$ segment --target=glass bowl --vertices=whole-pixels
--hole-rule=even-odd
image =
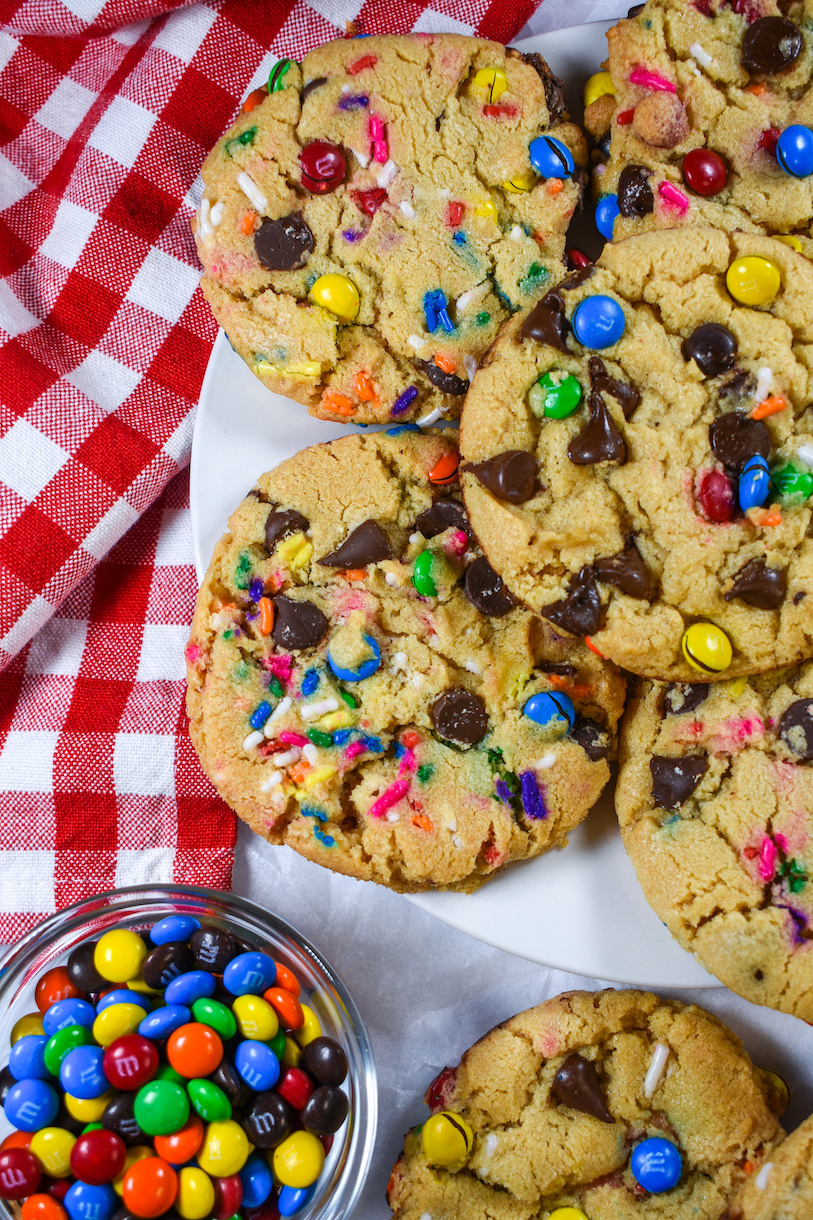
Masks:
[[[33,995],[38,978],[51,967],[64,964],[71,950],[86,939],[95,939],[111,928],[145,929],[169,914],[182,913],[224,930],[256,949],[269,948],[273,958],[293,971],[302,986],[302,1000],[317,1014],[324,1035],[340,1043],[348,1059],[348,1075],[342,1086],[349,1098],[349,1114],[334,1138],[311,1202],[293,1215],[293,1220],[341,1220],[352,1215],[370,1164],[377,1122],[377,1092],[375,1067],[369,1039],[358,1010],[345,984],[313,945],[283,919],[238,896],[194,886],[166,885],[128,887],[76,903],[46,918],[9,949],[0,961],[0,1047],[8,1048],[12,1027],[22,1015],[38,1011]],[[19,1206],[0,1200],[0,1216],[5,1220],[19,1215]],[[13,1130],[0,1109],[0,1139]],[[0,1067],[7,1062],[7,1050],[0,1051]]]

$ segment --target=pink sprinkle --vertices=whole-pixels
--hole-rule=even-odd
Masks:
[[[464,531],[458,530],[450,537],[446,548],[448,553],[459,556],[463,554],[466,549],[468,541],[467,537]]]
[[[185,653],[185,658],[190,664],[194,664],[197,661],[201,654],[201,650],[199,646],[193,643],[189,643],[186,648]]]
[[[308,744],[308,738],[298,733],[288,731],[284,731],[279,734],[279,740],[284,743],[300,747],[304,746]]]
[[[367,747],[362,741],[358,740],[349,744],[344,754],[349,761],[366,752]]]
[[[409,787],[409,779],[399,779],[383,792],[379,798],[371,805],[367,812],[368,816],[380,818],[393,806],[397,804],[405,795]]]
[[[651,71],[639,66],[632,70],[629,77],[630,83],[652,90],[676,93],[676,86],[666,78],[657,73]]]
[[[401,757],[399,765],[399,776],[407,775],[415,771],[416,767],[416,762],[414,750],[408,748]]]
[[[371,141],[372,157],[373,161],[383,164],[389,159],[389,153],[385,135],[383,119],[379,115],[371,114],[369,120],[369,132]]]
[[[665,202],[675,207],[683,214],[689,209],[690,203],[689,199],[671,183],[664,181],[659,183],[658,189],[659,193]]]
[[[779,849],[785,854],[788,855],[788,841],[786,836],[781,833],[776,833],[774,836],[774,841]]]
[[[760,852],[759,873],[761,878],[765,881],[770,881],[773,877],[775,873],[777,854],[777,848],[774,842],[766,836],[763,840]]]
[[[274,654],[263,659],[263,665],[267,669],[285,684],[289,683],[291,678],[294,662],[293,657],[287,654]]]

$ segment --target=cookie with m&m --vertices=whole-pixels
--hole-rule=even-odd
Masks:
[[[409,892],[434,887],[471,890],[506,865],[562,844],[594,803],[607,781],[624,689],[621,677],[580,643],[563,639],[549,624],[517,606],[474,543],[457,484],[458,455],[452,439],[413,427],[387,433],[359,434],[306,449],[264,476],[232,516],[200,589],[187,655],[190,732],[205,770],[223,797],[257,833],[333,870]]]
[[[457,416],[474,369],[509,313],[537,299],[563,276],[564,231],[581,199],[586,147],[581,131],[568,121],[559,83],[538,54],[525,55],[494,42],[446,33],[339,39],[308,53],[301,64],[280,60],[264,87],[251,94],[240,116],[211,152],[202,169],[205,193],[194,223],[206,299],[237,352],[267,387],[302,403],[320,419],[362,423]]]
[[[516,596],[560,630],[588,638],[601,654],[635,673],[667,680],[717,680],[774,668],[813,656],[813,420],[812,416],[813,264],[774,238],[706,229],[647,232],[605,247],[597,263],[575,272],[530,310],[507,323],[469,392],[461,423],[464,495],[474,530],[490,562]]]
[[[747,1180],[732,1201],[722,1220],[805,1220],[813,1214],[813,1115],[803,1122],[775,1149],[759,1171]]]
[[[679,684],[643,682],[624,719],[616,806],[624,842],[649,903],[679,942],[730,989],[749,1000],[813,1021],[813,847],[811,841],[813,798],[813,661],[788,669],[726,682]]]
[[[779,6],[770,0],[730,4],[722,0],[647,0],[647,4],[608,31],[609,63],[614,110],[610,123],[610,156],[599,182],[599,212],[610,207],[617,216],[611,231],[616,239],[654,228],[707,225],[731,232],[738,230],[786,236],[798,251],[813,255],[813,87],[810,82],[813,59],[807,11],[801,0]]]
[[[391,1173],[387,1196],[395,1220],[480,1220],[638,1220],[642,1215],[670,1220],[718,1220],[739,1185],[769,1162],[783,1133],[776,1118],[783,1104],[767,1073],[754,1066],[736,1035],[701,1008],[640,991],[568,991],[514,1017],[491,1030],[463,1054],[458,1066],[444,1068],[424,1095],[432,1115],[406,1135],[404,1150]]]

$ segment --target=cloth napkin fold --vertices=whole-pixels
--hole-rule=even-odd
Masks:
[[[249,92],[266,80],[274,62],[354,30],[359,34],[454,31],[508,41],[533,11],[533,0],[219,0],[196,4],[157,0],[0,0],[0,939],[12,939],[46,912],[97,890],[144,880],[182,879],[228,887],[235,821],[202,775],[188,740],[183,714],[182,650],[195,592],[184,469],[189,461],[194,411],[216,328],[198,288],[199,269],[189,223],[201,194],[199,165]]]

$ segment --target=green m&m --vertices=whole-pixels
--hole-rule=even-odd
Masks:
[[[189,1081],[187,1085],[188,1094],[195,1112],[206,1122],[222,1122],[232,1118],[232,1106],[224,1091],[213,1082],[202,1078],[197,1078]]]
[[[786,504],[802,503],[813,495],[813,473],[809,470],[802,470],[789,463],[772,472],[771,481],[777,492],[781,503]]]
[[[576,377],[571,374],[554,371],[543,375],[528,391],[528,400],[531,410],[538,419],[546,418],[563,419],[571,415],[578,407],[582,398],[582,386]]]

